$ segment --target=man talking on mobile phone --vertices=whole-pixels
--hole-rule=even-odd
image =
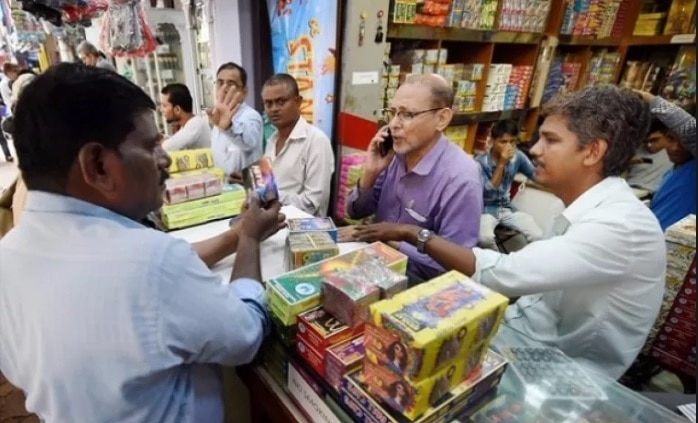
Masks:
[[[419,75],[408,78],[398,90],[383,114],[389,126],[380,129],[369,145],[363,175],[350,196],[347,211],[350,217],[357,219],[375,214],[377,222],[405,223],[419,226],[421,243],[415,246],[402,242],[395,242],[391,244],[409,257],[408,272],[411,284],[430,279],[442,273],[444,268],[423,253],[423,245],[434,233],[464,247],[473,247],[477,244],[483,192],[478,168],[475,161],[442,134],[452,119],[453,90],[444,78],[436,75]],[[385,156],[381,155],[380,148],[390,128],[394,147]],[[354,227],[342,230],[340,241],[353,241],[356,232]],[[376,240],[388,242],[397,238],[388,231],[377,236]]]

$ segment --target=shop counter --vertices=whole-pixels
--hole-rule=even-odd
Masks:
[[[508,365],[495,397],[480,409],[474,416],[470,416],[471,421],[485,423],[539,422],[543,423],[584,422],[674,423],[686,423],[684,418],[630,390],[603,375],[575,364],[568,367],[576,369],[576,373],[566,368],[564,360],[572,360],[561,355],[549,361],[541,360],[539,354],[549,354],[542,349],[525,357],[514,345],[502,345],[502,339],[513,339],[506,335],[507,327],[503,325],[500,330],[501,335],[496,338],[491,348],[508,358],[530,360],[524,366]],[[339,406],[338,395],[330,389],[324,397],[311,398],[313,389],[308,389],[308,396],[300,399],[294,397],[289,393],[294,387],[284,386],[262,366],[256,365],[238,369],[238,373],[249,390],[251,421],[255,423],[310,422],[319,418],[308,419],[308,415],[316,416],[319,409],[324,413],[331,411],[331,416],[325,421],[340,422],[347,421],[352,411]],[[262,273],[265,280],[284,273],[284,248],[287,231],[282,230],[261,244]],[[172,236],[192,242],[200,241],[216,235],[227,229],[228,220],[174,232]],[[226,281],[230,278],[234,255],[219,263],[213,270]],[[320,380],[308,366],[299,363],[305,375],[327,390],[328,384]],[[281,210],[290,218],[310,217],[294,207],[285,207]],[[360,248],[363,243],[339,243],[340,254]],[[576,382],[583,380],[583,384],[565,383],[566,379]],[[301,361],[290,352],[291,359]],[[469,421],[459,417],[456,422]]]

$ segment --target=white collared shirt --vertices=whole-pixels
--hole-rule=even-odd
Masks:
[[[283,205],[292,205],[308,213],[318,216],[325,216],[328,209],[332,175],[334,171],[334,155],[330,141],[326,135],[318,128],[308,123],[301,117],[296,124],[289,137],[278,156],[276,154],[276,147],[279,136],[278,130],[274,132],[268,141],[265,155],[269,157],[272,161],[273,170],[280,193],[280,199]]]
[[[569,356],[616,379],[622,375],[639,353],[659,312],[665,286],[666,249],[664,237],[656,218],[636,197],[623,179],[614,177],[605,179],[587,191],[570,205],[555,221],[545,240],[534,242],[518,252],[507,255],[475,248],[477,263],[474,279],[496,291],[511,297],[522,296],[517,302],[508,308],[504,324],[523,335],[506,342],[512,344],[541,343],[559,348]]]
[[[174,134],[168,138],[163,143],[163,149],[168,152],[204,148],[210,148],[211,130],[207,120],[200,116],[194,115]]]
[[[261,158],[263,153],[263,121],[261,115],[254,109],[243,102],[240,108],[232,119],[232,126],[224,131],[214,126],[211,131],[211,148],[215,166],[220,168],[228,175],[238,172]]]

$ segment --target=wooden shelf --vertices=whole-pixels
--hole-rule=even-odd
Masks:
[[[634,36],[628,37],[623,41],[629,46],[641,46],[664,45],[689,45],[695,43],[695,34],[683,34],[679,35],[667,35],[645,36]]]
[[[489,112],[475,112],[455,114],[450,124],[452,126],[467,125],[479,122],[492,122],[504,120],[517,120],[527,114],[528,109],[517,109],[513,110],[509,110]]]
[[[584,46],[593,46],[616,47],[621,45],[621,39],[609,38],[600,38],[579,36],[561,35],[559,37],[559,45]]]
[[[536,45],[543,39],[544,35],[540,33],[514,32],[506,31],[485,31],[446,27],[442,28],[437,28],[418,25],[404,24],[396,24],[392,23],[388,26],[387,37],[397,39],[434,40],[441,40],[471,42],[494,43],[529,44]]]

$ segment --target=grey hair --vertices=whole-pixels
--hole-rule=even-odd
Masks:
[[[594,140],[605,140],[608,146],[603,162],[603,177],[620,176],[628,169],[637,149],[646,138],[651,120],[650,106],[631,90],[623,89],[610,85],[586,87],[580,91],[559,95],[543,106],[542,117],[558,115],[566,118],[568,129],[578,137],[580,148],[584,148]]]
[[[87,41],[83,41],[78,45],[77,50],[78,53],[82,53],[88,55],[99,56],[100,54],[98,49],[91,43]]]
[[[425,85],[429,87],[431,92],[432,102],[435,107],[452,108],[454,101],[454,93],[453,89],[445,79],[439,75],[435,74],[426,74],[422,75],[412,75],[405,80],[403,85],[412,84],[421,85]]]

